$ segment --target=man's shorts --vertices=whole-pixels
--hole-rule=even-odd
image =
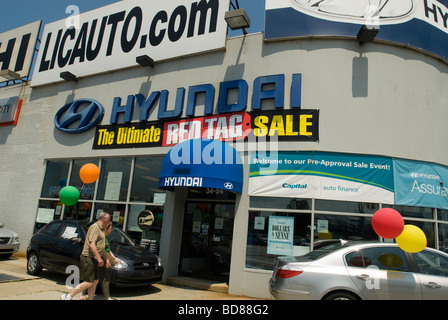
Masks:
[[[86,282],[92,283],[96,280],[99,280],[98,265],[98,263],[96,259],[81,255],[80,263],[81,261],[81,267],[80,280]]]

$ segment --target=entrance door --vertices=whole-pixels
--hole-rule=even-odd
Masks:
[[[186,201],[183,231],[181,256],[180,263],[180,274],[222,281],[229,281],[231,253],[235,207],[235,203],[226,203],[202,201]]]

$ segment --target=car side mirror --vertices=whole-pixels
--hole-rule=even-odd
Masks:
[[[0,228],[3,228],[4,226],[4,224],[2,223],[0,223]]]

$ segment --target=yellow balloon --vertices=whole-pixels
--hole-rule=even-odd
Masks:
[[[427,245],[427,241],[426,237],[424,233],[421,229],[416,226],[412,225],[405,225],[402,233],[395,239],[397,244],[402,250],[407,252],[414,253],[422,251]]]

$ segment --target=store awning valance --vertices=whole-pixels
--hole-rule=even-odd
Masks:
[[[167,154],[164,159],[159,180],[159,188],[166,190],[173,191],[175,187],[189,187],[212,188],[226,190],[238,193],[242,193],[243,179],[243,164],[240,156],[232,146],[221,141],[202,139],[191,139],[183,142],[173,147]]]

